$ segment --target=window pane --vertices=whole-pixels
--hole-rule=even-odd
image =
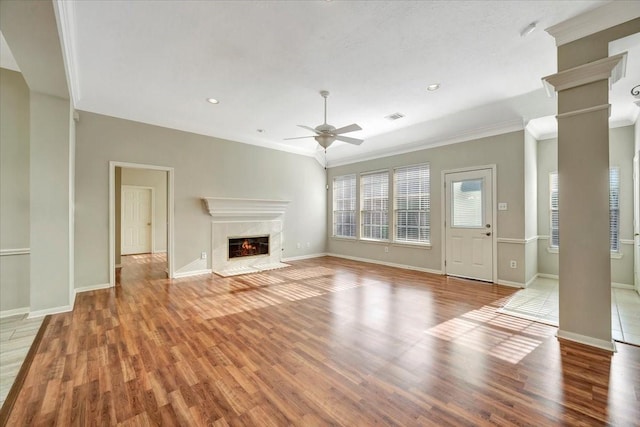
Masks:
[[[348,175],[344,176],[335,177],[333,181],[333,235],[339,237],[355,237],[355,227],[353,227],[355,215],[355,205],[356,201],[355,197],[356,179],[355,175]]]
[[[485,222],[483,216],[483,195],[482,193],[483,179],[476,179],[453,182],[452,185],[452,227],[483,227]]]
[[[430,236],[428,219],[430,204],[430,176],[428,163],[409,167],[397,168],[394,172],[394,192],[395,228],[395,240],[402,241],[428,243]]]
[[[361,216],[362,238],[380,240],[385,240],[389,237],[387,236],[388,216],[388,184],[389,176],[388,172],[380,172],[378,173],[366,174],[361,176]]]

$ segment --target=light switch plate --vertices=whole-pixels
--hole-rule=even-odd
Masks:
[[[503,211],[504,211],[508,210],[508,206],[507,203],[501,202],[502,203],[498,203],[498,210]]]

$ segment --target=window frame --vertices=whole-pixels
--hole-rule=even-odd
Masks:
[[[430,216],[431,208],[431,196],[430,192],[431,182],[431,176],[430,163],[426,162],[418,164],[397,167],[393,169],[393,242],[397,244],[406,245],[410,245],[431,246],[431,220]],[[399,176],[401,171],[417,170],[419,175],[421,167],[426,169],[426,185],[424,189],[420,184],[421,193],[412,193],[400,194],[399,187]],[[427,208],[411,209],[398,209],[399,200],[402,196],[409,197],[414,197],[418,194],[418,205],[422,207],[423,203]],[[399,214],[403,212],[407,213],[407,219],[409,214],[413,213],[418,215],[418,226],[400,225]],[[401,227],[405,228],[408,236],[408,230],[412,228],[417,228],[418,239],[399,238],[399,231]],[[420,238],[422,228],[426,228],[426,239]],[[421,224],[422,213],[426,215],[425,219],[426,225]]]
[[[358,212],[357,205],[357,177],[355,173],[346,175],[334,176],[332,184],[332,237],[343,239],[357,239],[358,235],[357,212]],[[336,182],[341,181],[345,181],[346,179],[353,180],[352,184],[348,184],[354,188],[351,193],[353,197],[349,199],[342,197],[342,201],[348,201],[353,207],[353,209],[336,209],[337,205],[336,193]],[[338,212],[344,215],[346,213],[352,213],[353,219],[353,224],[347,224],[341,222],[342,226],[348,225],[353,227],[353,235],[339,234],[336,233],[337,226],[336,219],[336,214]]]
[[[389,198],[391,194],[390,188],[390,170],[380,170],[360,173],[359,180],[359,193],[360,197],[359,214],[360,223],[359,226],[359,240],[374,242],[391,242],[389,232],[391,227],[389,213]],[[365,197],[365,189],[367,177],[371,177],[375,175],[382,175],[386,176],[386,197],[380,197],[382,204],[386,206],[386,209],[369,209],[365,210],[365,205],[369,199],[376,199],[373,197]],[[364,217],[369,213],[380,213],[380,217],[386,217],[386,223],[382,224],[375,224],[366,222]],[[386,237],[379,237],[381,238],[372,237],[365,232],[365,227],[376,227],[380,229],[380,235],[383,235],[382,231],[386,230]]]

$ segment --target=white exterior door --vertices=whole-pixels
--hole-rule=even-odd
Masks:
[[[493,198],[492,169],[482,169],[470,171],[450,173],[445,173],[445,274],[493,282],[493,241],[494,237],[493,226]]]
[[[150,188],[131,186],[122,186],[121,211],[122,216],[121,227],[121,251],[122,255],[145,253],[151,253],[152,215],[152,189]]]

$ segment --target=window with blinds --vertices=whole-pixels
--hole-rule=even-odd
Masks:
[[[609,184],[610,191],[609,198],[610,220],[610,235],[611,251],[618,252],[620,248],[619,235],[619,220],[620,216],[619,205],[620,183],[619,172],[619,168],[615,167],[610,168],[610,186]]]
[[[620,177],[619,168],[613,166],[609,171],[609,200],[610,222],[609,230],[611,251],[618,252],[620,248],[619,235],[619,224],[620,216],[619,205],[620,183]],[[559,218],[558,189],[559,189],[557,172],[550,173],[550,246],[554,248],[559,248]]]
[[[361,238],[375,240],[388,240],[388,203],[389,181],[389,173],[386,171],[374,173],[364,174],[360,176],[361,205]]]
[[[394,184],[395,240],[401,242],[430,243],[430,176],[428,163],[413,166],[398,168],[394,170]]]
[[[356,175],[336,176],[333,181],[333,236],[338,237],[356,237],[356,225],[355,221],[356,209]]]

